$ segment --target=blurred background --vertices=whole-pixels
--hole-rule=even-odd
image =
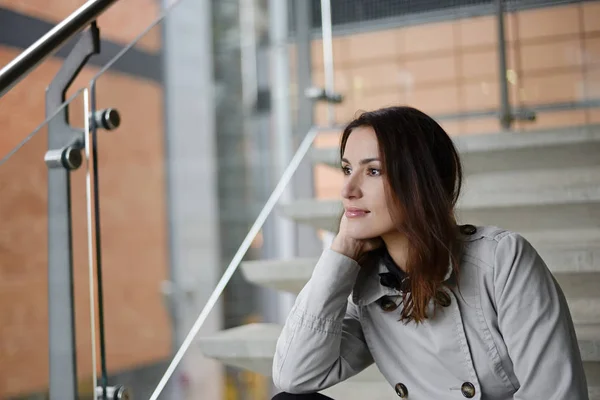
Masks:
[[[269,375],[275,340],[299,288],[308,279],[314,260],[331,238],[341,180],[335,164],[340,127],[360,111],[404,103],[432,115],[456,140],[545,132],[560,143],[560,132],[578,132],[588,139],[600,116],[600,1],[524,0],[488,1],[466,0],[118,0],[97,18],[101,51],[89,59],[65,95],[70,125],[94,139],[81,167],[70,172],[69,192],[56,193],[44,161],[53,122],[66,114],[47,109],[46,89],[78,39],[72,38],[0,98],[0,399],[51,399],[50,358],[55,349],[49,331],[52,298],[48,288],[72,287],[73,309],[53,309],[74,326],[76,398],[91,399],[104,374],[109,386],[125,385],[136,399],[149,399],[228,266],[237,268],[236,253],[244,258],[167,382],[160,399],[268,399],[274,391]],[[19,54],[85,3],[81,0],[0,0],[0,68],[8,65]],[[71,241],[72,273],[68,281],[54,282],[48,266],[53,240]],[[62,197],[71,207],[71,237],[53,230],[49,199]],[[102,110],[117,110],[121,122],[113,129],[96,129],[85,122]],[[286,186],[272,212],[268,200],[282,177]],[[247,235],[262,211],[266,218],[254,235]],[[588,369],[600,373],[592,357]],[[590,163],[599,163],[598,153],[592,153]],[[246,238],[248,251],[238,252]],[[299,155],[284,175],[296,151]],[[600,344],[600,334],[588,342]]]

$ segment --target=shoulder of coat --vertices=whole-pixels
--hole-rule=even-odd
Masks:
[[[494,257],[498,243],[501,239],[514,232],[494,226],[461,225],[459,228],[461,233],[461,238],[463,241],[462,257],[463,262],[469,262],[481,267],[492,268],[494,261]]]
[[[513,232],[498,227],[492,226],[478,226],[470,224],[459,225],[459,230],[461,234],[461,239],[465,242],[485,241],[486,240],[498,242],[500,240]]]

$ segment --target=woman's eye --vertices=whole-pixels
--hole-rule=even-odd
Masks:
[[[373,168],[369,168],[368,171],[369,175],[374,176],[380,176],[381,174],[381,170],[379,169]]]
[[[344,174],[345,175],[349,175],[351,174],[351,170],[350,167],[346,166],[342,166],[342,168],[341,168]]]

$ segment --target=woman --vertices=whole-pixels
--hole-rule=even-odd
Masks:
[[[420,400],[469,398],[491,400],[545,400],[588,399],[586,380],[572,320],[563,293],[535,249],[519,234],[493,227],[457,226],[454,211],[461,187],[461,167],[458,154],[449,136],[432,118],[411,107],[392,107],[364,113],[345,127],[341,142],[342,168],[345,178],[342,194],[345,212],[331,247],[322,254],[309,281],[299,295],[278,340],[273,366],[274,384],[283,391],[275,399],[324,399],[328,397],[315,393],[350,378],[374,362],[399,397]]]

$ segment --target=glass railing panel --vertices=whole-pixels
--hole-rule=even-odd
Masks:
[[[54,311],[65,316],[74,311],[77,386],[79,390],[77,398],[90,399],[93,391],[92,345],[90,339],[92,330],[90,306],[90,280],[88,258],[85,179],[86,173],[85,159],[80,168],[70,173],[71,192],[55,190],[49,185],[48,168],[45,161],[49,140],[48,128],[50,124],[64,119],[64,110],[68,107],[71,118],[71,126],[80,130],[82,140],[84,138],[85,92],[77,92],[56,112],[15,147],[10,149],[10,138],[2,142],[0,148],[0,218],[3,222],[0,231],[0,318],[4,323],[0,332],[0,342],[4,344],[0,350],[0,398],[15,399],[46,398],[50,390],[50,353],[63,354],[49,339],[49,306],[52,301],[49,278],[49,228],[49,196],[58,196],[58,201],[71,199],[73,245],[73,298],[74,310],[62,309]],[[70,239],[54,232],[53,243]],[[53,374],[60,374],[65,372],[57,369]],[[67,285],[58,281],[60,288]]]
[[[162,46],[160,42],[162,22],[147,31],[106,66],[91,83],[93,113],[112,108],[112,115],[119,114],[120,122],[111,127],[97,125],[93,131],[94,140],[92,153],[96,161],[97,193],[98,203],[91,204],[98,213],[94,228],[95,246],[99,246],[94,261],[101,274],[98,289],[99,324],[98,385],[102,386],[104,373],[109,387],[124,386],[135,398],[148,399],[171,356],[173,343],[172,316],[162,291],[170,279],[166,167],[165,162],[166,140],[164,133],[163,83],[160,71]],[[152,42],[152,47],[145,47],[146,56],[140,60],[137,43]],[[129,69],[121,68],[128,63]]]

